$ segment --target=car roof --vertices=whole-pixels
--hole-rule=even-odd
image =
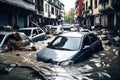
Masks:
[[[0,34],[4,35],[8,34],[12,34],[16,32],[3,31],[0,31]]]
[[[26,28],[21,28],[18,30],[24,30],[22,29],[26,30],[33,29],[37,29],[39,27],[28,27]]]
[[[69,37],[82,37],[88,34],[92,34],[88,32],[67,32],[62,34],[58,35],[60,36],[64,36]]]

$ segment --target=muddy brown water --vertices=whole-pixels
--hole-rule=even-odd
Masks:
[[[93,54],[93,56],[86,60],[77,64],[72,65],[68,66],[59,66],[66,71],[68,73],[76,80],[120,80],[120,47],[116,47],[112,45],[110,46],[105,46],[104,44],[104,50],[99,52],[95,54]],[[9,63],[21,65],[35,67],[37,67],[38,71],[40,71],[47,74],[48,73],[52,74],[51,73],[51,66],[49,64],[47,65],[42,62],[40,62],[36,61],[36,55],[37,51],[10,51],[12,52],[2,53],[0,55],[0,63]],[[21,72],[27,75],[23,75],[22,76],[23,80],[25,80],[23,77],[28,76],[27,74],[29,74],[29,76],[28,78],[26,80],[41,80],[40,79],[38,76],[34,76],[34,77],[30,75],[31,71],[27,69],[23,69],[17,68],[19,69],[14,69],[14,71],[13,72],[17,71],[15,72],[23,71]],[[36,45],[38,49],[41,49],[45,47],[47,42],[38,42],[34,44]],[[4,80],[4,77],[7,77],[7,76],[2,74],[2,78],[0,73],[0,80]],[[10,78],[12,75],[12,77],[18,74],[18,73],[12,73],[8,76]],[[21,77],[21,76],[17,76],[20,77]],[[52,68],[54,68],[53,66]],[[59,69],[58,67],[57,69]],[[20,72],[19,74],[21,74]],[[59,72],[58,74],[60,74]],[[17,80],[19,80],[18,78]],[[32,79],[29,79],[30,78]]]

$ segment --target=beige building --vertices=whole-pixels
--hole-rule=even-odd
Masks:
[[[109,1],[105,3],[105,2],[102,4],[99,3],[100,0],[83,0],[83,9],[82,14],[84,19],[84,23],[82,23],[89,27],[90,26],[91,26],[95,25],[100,24],[105,28],[106,28],[111,31],[115,31],[116,29],[120,28],[120,22],[119,24],[120,20],[120,0],[107,0]],[[117,24],[117,28],[116,26]]]
[[[83,0],[83,9],[82,14],[84,19],[83,24],[87,26],[89,26],[89,27],[94,25],[94,21],[93,10],[92,11],[93,7],[93,4],[92,6],[93,2],[92,1],[94,0]]]
[[[100,6],[99,4],[99,0],[92,0],[92,6],[93,4],[92,13],[93,11],[92,15],[94,16],[94,25],[100,24],[100,14],[99,10]]]

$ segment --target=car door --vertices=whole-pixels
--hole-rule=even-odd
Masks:
[[[89,57],[92,53],[91,50],[91,42],[88,36],[86,36],[88,35],[84,36],[81,47],[81,49],[73,58],[74,62],[77,63],[80,61],[82,61]]]
[[[91,41],[90,40],[88,35],[86,35],[83,40],[82,51],[82,55],[84,55],[86,57],[90,56],[92,53]]]
[[[45,40],[46,36],[45,32],[41,29],[39,27],[37,30],[40,42],[41,40]]]
[[[33,28],[32,37],[33,42],[39,41],[39,37],[38,32],[35,28],[34,30]]]
[[[95,53],[99,51],[102,47],[102,44],[100,40],[97,36],[93,34],[90,34],[88,35],[91,42],[91,48],[93,53]]]

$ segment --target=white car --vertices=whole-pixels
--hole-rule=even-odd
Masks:
[[[53,26],[52,29],[52,33],[55,34],[59,34],[63,32],[63,28],[62,25],[57,25],[59,26]]]
[[[46,34],[41,28],[35,27],[31,27],[27,28],[21,28],[17,31],[20,32],[26,33],[24,34],[29,37],[33,42],[41,41],[46,39]]]

